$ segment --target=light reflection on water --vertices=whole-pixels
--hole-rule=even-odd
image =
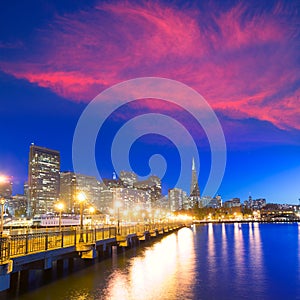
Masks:
[[[88,300],[92,299],[115,300],[182,299],[296,299],[300,299],[300,224],[211,224],[184,228],[151,244],[119,253],[114,253],[112,259],[106,259],[82,270],[48,284],[40,288],[25,294],[18,298],[23,300],[46,299],[53,299]]]
[[[185,297],[191,293],[190,288],[190,284],[193,280],[192,276],[195,268],[195,255],[193,243],[192,231],[186,228],[179,231],[177,235],[173,234],[165,238],[162,243],[157,243],[145,251],[142,256],[133,258],[128,268],[126,274],[122,274],[118,269],[110,276],[108,287],[104,290],[105,298],[108,299],[180,299],[177,297]],[[180,287],[178,284],[180,281]],[[99,297],[102,295],[96,295]]]
[[[298,223],[298,252],[297,250],[298,254],[298,280],[300,283],[300,223]]]

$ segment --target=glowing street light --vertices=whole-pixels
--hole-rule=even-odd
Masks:
[[[84,242],[83,237],[83,205],[86,199],[86,196],[84,192],[80,192],[77,196],[77,199],[80,205],[80,237],[79,242]]]
[[[56,208],[59,212],[59,231],[61,231],[61,227],[62,215],[62,211],[64,208],[64,204],[62,202],[58,202],[56,205]]]
[[[4,228],[4,210],[5,198],[2,197],[0,200],[1,208],[1,222],[0,235],[2,236]]]
[[[7,176],[1,175],[0,176],[0,185],[2,183],[6,183],[8,179]]]

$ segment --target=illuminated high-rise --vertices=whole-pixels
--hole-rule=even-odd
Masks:
[[[94,205],[98,208],[100,199],[101,186],[99,181],[94,176],[90,176],[81,174],[77,174],[69,171],[65,171],[60,173],[60,199],[65,205],[66,210],[70,212],[75,212],[76,208],[78,205],[77,200],[77,196],[79,192],[84,192],[87,198],[87,202]]]
[[[54,150],[38,146],[31,144],[30,148],[29,157],[28,180],[28,201],[27,214],[31,216],[37,214],[41,214],[54,211],[54,202],[59,198],[60,176],[60,155],[59,151]]]
[[[187,197],[186,194],[186,192],[179,188],[172,188],[174,189],[169,189],[168,193],[169,203],[169,209],[172,211],[176,211],[180,210],[184,208],[184,204]]]

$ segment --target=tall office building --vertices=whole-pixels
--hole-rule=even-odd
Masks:
[[[119,177],[122,182],[122,183],[124,187],[128,187],[132,188],[134,184],[134,183],[138,181],[138,176],[133,172],[125,171],[121,171]]]
[[[68,212],[74,212],[74,204],[76,200],[77,185],[76,180],[76,176],[74,172],[70,172],[66,171],[67,172],[61,172],[60,175],[60,200],[64,203],[65,209]]]
[[[190,206],[192,207],[199,206],[200,196],[200,190],[198,182],[198,177],[195,165],[195,161],[193,157],[192,164],[192,175],[190,193]]]
[[[151,207],[154,207],[159,199],[162,197],[161,192],[162,194],[161,180],[160,178],[154,175],[152,175],[146,180],[134,182],[134,188],[146,191],[150,193],[151,201]]]
[[[27,214],[32,217],[36,214],[41,214],[54,211],[54,202],[59,198],[60,176],[60,155],[59,151],[54,150],[38,146],[31,144],[30,148],[29,157],[28,182],[28,201]]]
[[[168,193],[169,203],[169,207],[172,212],[180,210],[184,208],[184,204],[186,200],[187,196],[186,197],[186,192],[179,188],[172,188],[174,189],[169,189]]]

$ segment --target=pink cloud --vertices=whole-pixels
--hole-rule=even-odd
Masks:
[[[124,80],[142,76],[161,76],[181,81],[191,86],[204,96],[214,109],[218,109],[230,117],[239,118],[251,117],[266,120],[283,129],[293,128],[300,129],[299,108],[299,90],[295,89],[295,85],[299,80],[299,54],[297,50],[297,16],[291,12],[292,8],[284,6],[280,2],[268,12],[263,10],[257,12],[251,8],[250,4],[238,4],[225,11],[210,4],[205,9],[189,8],[180,9],[157,2],[146,2],[140,5],[130,1],[120,3],[100,3],[93,9],[56,17],[52,24],[38,31],[35,38],[35,54],[28,54],[26,61],[0,62],[0,69],[19,78],[25,78],[30,82],[49,89],[68,99],[76,101],[89,101],[105,88]],[[187,105],[192,109],[197,109],[198,104],[187,101]],[[148,103],[149,107],[154,104]]]

